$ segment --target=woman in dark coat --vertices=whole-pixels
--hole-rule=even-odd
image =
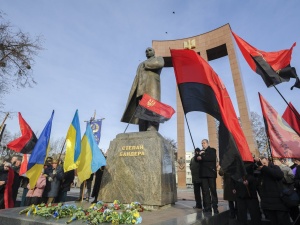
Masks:
[[[48,199],[47,203],[53,203],[58,195],[58,194],[60,187],[60,183],[63,178],[63,170],[61,166],[59,165],[58,167],[58,162],[57,160],[53,160],[52,165],[52,171],[48,176],[48,181],[50,181],[51,187],[47,194]]]

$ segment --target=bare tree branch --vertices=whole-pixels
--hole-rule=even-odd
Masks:
[[[3,17],[4,13],[0,11],[0,81],[1,85],[0,90],[0,96],[4,94],[9,92],[11,88],[28,87],[32,87],[32,85],[36,83],[33,76],[32,69],[35,62],[34,58],[37,56],[38,52],[43,49],[41,45],[42,41],[42,37],[38,36],[33,38],[27,33],[26,33],[21,30],[17,30],[7,21]]]

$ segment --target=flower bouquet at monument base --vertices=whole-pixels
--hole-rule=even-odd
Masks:
[[[48,219],[51,218],[57,219],[64,218],[70,218],[66,223],[68,224],[74,221],[78,220],[82,220],[88,222],[89,224],[96,225],[100,223],[125,224],[139,224],[143,221],[140,213],[145,210],[143,206],[138,202],[134,202],[125,205],[116,200],[112,203],[104,203],[100,201],[91,205],[91,206],[86,209],[76,206],[77,205],[59,203],[57,204],[46,204],[32,205],[26,208],[19,212],[19,214],[26,214],[26,216],[33,216],[37,215]]]

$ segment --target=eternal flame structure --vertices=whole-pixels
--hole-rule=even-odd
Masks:
[[[248,105],[241,76],[241,74],[234,46],[233,37],[231,33],[231,29],[229,24],[226,24],[216,29],[196,36],[176,40],[152,41],[152,46],[155,50],[157,56],[162,56],[165,61],[165,67],[173,67],[170,53],[170,49],[180,49],[187,48],[195,50],[201,57],[207,61],[209,61],[223,57],[228,56],[235,90],[238,106],[242,129],[246,137],[247,142],[252,153],[258,156],[258,151],[256,143],[253,136],[252,127],[250,119],[250,114],[248,109]],[[177,170],[178,180],[178,188],[186,188],[186,175],[185,160],[185,143],[184,120],[184,114],[178,90],[177,88],[177,132],[178,154],[178,159],[177,161],[179,165]],[[210,146],[214,147],[218,150],[218,144],[217,133],[214,118],[207,114],[208,133]],[[220,188],[221,182],[218,178],[217,183],[218,188]]]

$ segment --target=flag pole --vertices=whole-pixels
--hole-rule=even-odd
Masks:
[[[128,127],[136,112],[138,105],[135,109],[135,110],[130,119],[123,133],[125,133]]]
[[[5,123],[1,131],[0,136],[0,142],[1,144],[2,140],[5,128],[6,128],[6,124]]]
[[[58,161],[58,165],[60,162],[61,156],[64,149],[65,143],[66,143],[66,139],[65,139],[60,153],[59,156]]]
[[[267,147],[268,151],[267,150],[268,156],[268,158],[271,159],[272,163],[273,161],[273,159],[271,151],[270,140],[268,135]]]
[[[185,110],[183,106],[182,104],[182,106],[184,113],[185,121],[186,121],[189,132],[191,139],[194,149],[195,149],[195,145],[193,139],[190,129],[188,121],[186,115]],[[181,94],[179,88],[177,87],[179,94],[181,100]]]
[[[5,123],[1,131],[0,136],[0,143],[1,145],[3,135],[4,133],[5,127],[6,129],[6,125]],[[1,155],[2,157],[5,148],[8,148],[4,146],[3,147],[1,153],[0,157]]]
[[[184,114],[184,115],[187,125],[189,132],[192,142],[192,143],[195,150],[195,145],[192,137],[190,129],[189,124],[187,120],[186,114]]]
[[[5,122],[9,115],[9,113],[8,111],[0,127],[0,131],[1,131],[3,127]]]

